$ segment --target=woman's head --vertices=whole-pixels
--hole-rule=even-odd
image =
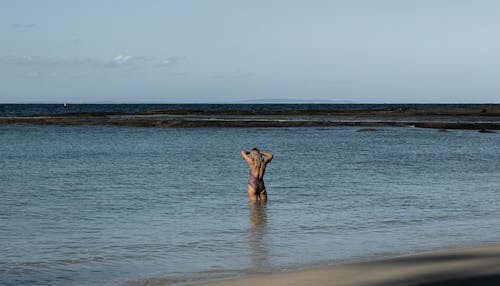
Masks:
[[[259,149],[257,148],[253,148],[250,152],[250,157],[254,162],[256,165],[256,166],[260,167],[262,163],[263,159],[262,160],[262,155]]]

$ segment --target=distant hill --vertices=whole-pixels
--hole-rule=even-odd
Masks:
[[[242,104],[354,104],[356,103],[352,101],[342,100],[333,100],[313,99],[257,99],[253,100],[247,100],[235,101],[231,103]]]

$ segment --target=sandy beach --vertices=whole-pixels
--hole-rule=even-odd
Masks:
[[[325,286],[329,285],[356,286],[386,286],[391,285],[434,286],[457,285],[500,285],[500,245],[489,245],[480,247],[441,251],[368,262],[338,265],[299,271],[255,275],[238,279],[219,281],[195,285],[202,286],[223,286],[286,285],[294,286],[305,285]]]

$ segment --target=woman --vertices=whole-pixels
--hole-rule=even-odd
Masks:
[[[245,160],[249,164],[250,170],[250,179],[248,185],[248,195],[250,201],[257,201],[259,197],[261,201],[267,201],[267,195],[264,183],[263,178],[267,164],[272,160],[273,156],[271,153],[263,152],[256,148],[253,148],[250,152],[242,150],[241,154]]]

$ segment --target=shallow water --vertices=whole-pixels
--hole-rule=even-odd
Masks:
[[[277,271],[331,263],[369,259],[500,241],[500,234],[495,230],[500,222],[500,179],[500,133],[484,134],[473,131],[439,132],[433,129],[386,127],[373,132],[358,132],[354,127],[304,128],[213,128],[167,129],[96,126],[60,126],[0,125],[0,285],[125,285],[168,284],[266,271]],[[246,195],[248,169],[239,154],[240,149],[255,146],[275,154],[265,178],[270,200],[266,205],[248,205]]]

